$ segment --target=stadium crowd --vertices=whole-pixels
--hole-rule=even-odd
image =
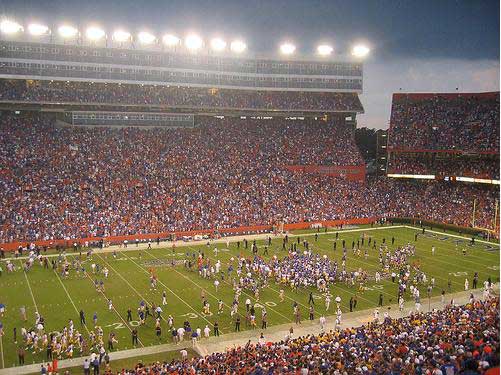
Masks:
[[[388,173],[413,174],[432,174],[442,176],[454,176],[473,177],[493,179],[499,179],[499,158],[488,157],[478,158],[458,158],[452,157],[439,159],[437,158],[430,158],[429,155],[406,156],[398,153],[393,153],[388,164]]]
[[[48,102],[64,102],[109,104],[154,105],[196,107],[253,109],[312,110],[363,111],[358,95],[350,93],[345,93],[282,91],[258,91],[177,87],[171,86],[143,85],[111,84],[84,82],[75,82],[47,81],[29,82],[21,80],[1,80],[0,85],[0,100],[6,100]]]
[[[389,147],[397,149],[446,150],[459,150],[471,152],[488,151],[499,152],[499,93],[487,94],[395,94],[393,98],[390,124],[389,141]]]
[[[293,338],[288,337],[282,341],[273,343],[264,341],[228,350],[224,353],[215,353],[205,357],[179,360],[162,363],[158,362],[148,365],[139,364],[133,369],[120,371],[116,374],[161,374],[165,373],[188,374],[202,373],[207,374],[318,374],[322,373],[337,374],[362,374],[367,375],[392,374],[455,374],[484,375],[497,373],[493,369],[499,366],[499,298],[494,298],[484,301],[475,301],[463,306],[451,305],[444,309],[427,313],[416,313],[406,318],[394,319],[387,317],[381,322],[373,322],[357,328],[346,328],[315,335]]]
[[[199,125],[189,129],[99,128],[56,126],[50,117],[5,115],[0,120],[2,139],[0,146],[0,237],[2,241],[54,239],[153,233],[177,230],[213,229],[262,224],[388,216],[410,216],[469,226],[475,197],[477,201],[477,226],[492,227],[497,190],[483,186],[434,182],[418,183],[385,179],[363,183],[319,175],[289,172],[282,166],[292,164],[315,164],[360,165],[362,161],[351,131],[320,121],[268,120],[200,118]]]

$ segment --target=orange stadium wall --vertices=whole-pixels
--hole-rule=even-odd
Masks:
[[[40,246],[54,247],[58,245],[66,247],[70,247],[76,242],[80,244],[96,242],[103,240],[107,243],[122,243],[126,240],[132,243],[138,240],[142,241],[147,240],[155,240],[159,237],[162,239],[168,238],[170,235],[174,235],[178,238],[185,236],[206,235],[213,235],[217,232],[220,234],[231,234],[235,235],[241,233],[257,232],[272,231],[273,225],[256,225],[222,229],[216,230],[200,230],[184,231],[144,234],[121,236],[94,237],[75,239],[67,239],[34,241],[35,245]],[[324,221],[304,222],[284,224],[284,230],[294,230],[311,228],[315,224],[320,224],[324,227],[331,227],[343,225],[368,224],[374,222],[379,218],[363,218],[359,219],[352,219]],[[16,241],[18,242],[1,243],[0,248],[6,251],[15,251],[21,246],[25,246],[30,241]]]
[[[366,169],[364,165],[360,166],[345,166],[323,165],[288,165],[284,167],[292,172],[315,173],[335,177],[341,177],[351,181],[359,181],[364,182],[366,175]]]

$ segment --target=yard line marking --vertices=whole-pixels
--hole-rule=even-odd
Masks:
[[[4,357],[3,346],[3,342],[2,335],[0,335],[0,351],[2,363],[2,368],[6,367],[5,366]]]
[[[25,271],[23,267],[23,272],[26,279],[31,296],[35,306],[36,312],[39,312],[38,307],[35,300],[29,280],[27,276],[27,274],[26,269]],[[21,264],[22,266],[22,261]]]
[[[73,301],[67,289],[61,279],[56,270],[53,270],[59,282],[63,288],[66,294],[74,308],[78,316],[80,313]],[[90,334],[90,332],[86,324],[84,326],[88,334]]]
[[[477,262],[467,258],[481,259],[485,259],[484,257],[478,256],[471,254],[472,251],[483,251],[478,249],[470,250],[466,258],[460,252],[448,247],[443,245],[440,243],[436,245],[436,250],[441,250],[446,251],[450,253],[454,256],[459,256],[465,262],[469,263],[485,268],[488,266],[482,263]],[[422,241],[436,242],[440,242],[438,239],[426,237],[421,238]],[[432,256],[428,255],[421,255],[425,258],[435,259],[433,255]],[[444,261],[440,261],[448,265],[451,263]],[[440,255],[440,251],[437,251],[438,255]],[[430,265],[434,265],[432,261]],[[468,267],[463,266],[467,269]],[[439,261],[441,260],[436,259]]]
[[[97,253],[95,254],[115,272],[121,279],[125,281],[127,285],[129,285],[130,288],[135,291],[135,292],[140,298],[146,302],[146,298],[140,293],[129,283],[127,279],[122,276],[118,271],[116,271],[114,267],[106,261]],[[167,320],[161,314],[161,319],[165,322],[167,322]],[[132,296],[125,296],[128,298],[132,298]],[[122,296],[119,296],[119,298],[122,298]]]
[[[131,333],[132,331],[132,330],[127,323],[116,309],[114,305],[112,305],[112,307],[115,312],[129,330]],[[85,270],[84,272],[85,274],[90,280],[93,286],[94,284],[94,282],[87,271]],[[110,301],[102,290],[98,291],[101,293],[106,300],[106,302]],[[144,345],[138,337],[138,341],[141,346],[144,347]],[[74,257],[73,255],[70,256]]]
[[[471,240],[472,239],[464,236],[463,236],[446,233],[440,232],[425,228],[425,231],[448,236],[458,238],[469,240]],[[500,247],[501,245],[500,243],[491,242],[483,240],[477,239],[475,239],[475,242],[478,242],[486,244],[495,246]],[[423,230],[421,228],[405,225],[402,227],[419,231]]]
[[[462,261],[473,264],[482,268],[487,268],[488,266],[489,265],[480,263],[470,260],[467,259],[459,253],[455,254],[455,250],[449,249],[445,246],[441,246],[437,245],[435,250],[440,250],[452,252],[452,256],[456,255],[459,256]],[[434,266],[433,262],[438,262],[443,263],[450,266],[450,262],[443,260],[438,259],[437,256],[431,255],[433,256],[427,255],[418,255],[421,257],[427,259],[433,259],[433,261],[431,261],[426,265],[432,267]],[[470,269],[470,267],[456,263],[455,265],[465,269]],[[440,256],[440,251],[437,251],[437,255]]]
[[[158,282],[162,285],[168,290],[176,297],[182,302],[186,305],[199,316],[203,318],[209,325],[213,326],[213,324],[201,314],[199,314],[198,310],[196,310],[188,303],[178,295],[166,285],[158,278]],[[149,272],[142,266],[137,263],[132,259],[125,254],[124,254],[126,258],[133,262],[136,266],[143,270],[145,273],[149,275]]]
[[[269,284],[268,286],[269,288],[278,294],[280,292],[270,286]],[[305,305],[300,302],[297,303],[300,305],[309,309],[309,306]],[[286,294],[285,297],[290,300],[293,301],[297,302]],[[314,311],[318,314],[322,315],[322,313],[321,312],[316,310],[314,306]],[[194,251],[197,250],[190,246],[187,246]],[[363,299],[367,301],[368,302],[372,303],[372,302],[362,297],[360,298]],[[206,255],[211,259],[216,259],[211,257],[210,255]],[[310,289],[306,289],[307,291],[311,291]],[[227,256],[230,256],[228,253]]]
[[[349,259],[365,265],[369,268],[372,268],[379,272],[380,269],[378,264],[372,264],[365,261],[361,259],[357,259],[357,257],[352,257],[348,258],[347,256],[347,260]],[[449,280],[439,276],[434,276],[438,279],[443,280]],[[388,293],[383,290],[382,293],[388,295],[392,297],[394,297],[393,295]],[[452,283],[456,283],[458,285],[462,285],[462,284],[456,281],[452,280],[451,281]],[[318,245],[321,249],[325,249],[322,245]],[[416,255],[413,257],[420,256],[422,255],[418,255],[417,251],[416,250]],[[427,264],[427,266],[433,267],[433,264]],[[324,251],[328,252],[328,249]],[[447,263],[443,261],[442,261],[440,262]],[[439,261],[441,260],[435,259]]]
[[[273,311],[284,318],[288,321],[289,321],[289,318],[288,318],[284,315],[278,311],[269,306],[266,306],[266,308],[272,311]],[[244,290],[242,288],[242,293],[254,299],[256,297],[248,293]],[[227,280],[224,280],[225,283],[231,286],[232,286]],[[187,246],[194,251],[197,250],[190,246]],[[156,259],[158,259],[159,258],[152,256]],[[208,257],[209,259],[213,259],[209,256]],[[261,303],[257,301],[255,301],[258,303]],[[208,292],[209,294],[211,293],[209,292]]]

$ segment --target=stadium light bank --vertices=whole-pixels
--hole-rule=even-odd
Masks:
[[[158,39],[155,35],[147,31],[141,31],[135,36],[121,28],[113,32],[110,39],[119,43],[132,42],[136,41],[142,45],[162,44],[168,47],[176,47],[183,44],[186,49],[191,52],[195,52],[205,47],[217,52],[223,52],[228,50],[236,54],[240,54],[247,50],[247,45],[242,39],[235,39],[229,44],[221,38],[213,38],[206,45],[201,37],[195,34],[191,34],[185,37],[182,44],[180,38],[173,34],[166,34],[162,37]],[[0,22],[0,33],[14,36],[25,31],[24,26],[14,20],[6,18],[2,18]],[[77,28],[69,24],[62,24],[57,29],[57,34],[64,39],[74,39],[78,44],[80,32]],[[51,35],[52,31],[49,26],[39,23],[31,23],[27,25],[26,33],[33,37],[38,37],[46,35]],[[95,26],[89,26],[85,31],[84,35],[87,40],[95,42],[107,37],[106,30]],[[365,43],[360,43],[353,46],[349,54],[356,59],[361,59],[365,58],[370,54],[371,50]],[[297,51],[296,45],[289,41],[282,43],[279,47],[280,54],[289,56],[294,55]],[[318,56],[325,58],[333,54],[334,48],[328,44],[321,44],[317,46],[315,51]]]

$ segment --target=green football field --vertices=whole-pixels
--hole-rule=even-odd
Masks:
[[[171,342],[167,321],[169,315],[173,315],[175,327],[179,327],[188,319],[193,329],[213,326],[214,321],[218,322],[221,335],[235,331],[230,315],[230,309],[234,296],[231,282],[226,271],[231,260],[241,254],[251,258],[250,241],[248,250],[243,249],[243,243],[238,250],[235,242],[230,242],[229,248],[223,243],[178,247],[174,250],[153,244],[151,250],[136,250],[134,245],[117,250],[116,258],[109,252],[94,251],[91,259],[81,255],[86,272],[78,274],[72,269],[66,278],[50,268],[46,270],[37,263],[26,273],[22,271],[21,260],[13,260],[18,270],[11,273],[6,272],[5,263],[2,263],[3,272],[0,278],[0,303],[7,307],[1,319],[4,332],[1,342],[1,367],[17,366],[17,348],[22,345],[21,328],[33,328],[36,310],[45,318],[45,332],[61,331],[71,318],[76,328],[88,339],[88,332],[94,329],[93,316],[97,312],[97,325],[103,328],[105,345],[110,331],[115,331],[118,341],[114,350],[131,349],[131,329],[137,327],[139,334],[139,347]],[[320,233],[317,241],[312,234],[296,233],[309,241],[313,251],[337,260],[341,265],[342,241],[346,240],[347,254],[346,267],[348,271],[361,268],[373,275],[379,269],[378,252],[367,245],[367,238],[362,249],[362,255],[358,256],[351,251],[352,242],[360,241],[363,235],[377,241],[378,248],[384,237],[390,250],[408,243],[416,245],[416,254],[410,262],[418,263],[430,281],[432,277],[436,280],[433,295],[464,290],[465,277],[469,279],[471,288],[474,273],[479,272],[479,288],[489,276],[496,282],[499,278],[499,245],[477,242],[471,246],[469,239],[446,233],[428,231],[424,236],[418,228],[389,227],[348,229],[338,232],[337,249],[333,251],[336,235]],[[303,319],[307,319],[310,289],[301,288],[297,291],[272,282],[260,292],[259,302],[244,289],[240,298],[239,313],[242,318],[242,329],[246,329],[244,301],[248,298],[255,304],[258,329],[261,325],[260,307],[266,306],[269,326],[293,322],[293,302],[297,300]],[[343,313],[349,311],[348,302],[351,296],[356,294],[358,301],[357,310],[373,308],[378,304],[379,294],[383,294],[385,304],[396,304],[397,284],[384,278],[380,283],[369,282],[361,292],[358,285],[352,287],[342,282],[330,286],[332,301],[329,312],[325,308],[325,297],[313,288],[315,316],[335,314],[335,296],[341,296]],[[195,269],[191,272],[181,263],[201,251],[215,263],[216,257],[221,260],[225,278],[215,291],[214,279],[203,279]],[[155,320],[149,317],[145,325],[139,326],[136,310],[141,300],[161,306],[163,290],[167,295],[167,305],[163,307],[161,341],[156,337]],[[282,258],[288,254],[282,248],[282,238],[273,238],[268,256],[262,256],[266,240],[257,241],[260,256],[268,259],[274,256]],[[26,352],[26,364],[45,361],[45,350],[35,353],[29,348]],[[109,268],[108,279],[101,274],[92,274],[91,263],[99,264],[101,269]],[[211,307],[211,315],[204,315],[201,296],[204,292]],[[150,271],[152,267],[158,279],[156,290],[150,289]],[[94,286],[95,279],[104,280],[105,291],[99,293]],[[426,308],[426,285],[420,285],[423,309]],[[79,313],[81,309],[85,312],[87,326],[80,326]],[[25,305],[28,321],[23,323],[19,308]],[[218,299],[225,303],[223,314],[217,314]],[[134,320],[128,323],[126,319],[128,307],[132,309]],[[79,254],[67,253],[68,262],[78,258]],[[279,291],[285,289],[285,302],[280,302]],[[13,327],[17,327],[17,345],[13,338]],[[370,249],[368,259],[364,255],[364,248]],[[109,298],[113,303],[113,309],[108,308]],[[77,348],[73,357],[82,355]],[[288,241],[298,241],[292,235]],[[395,245],[391,245],[391,238],[395,237]],[[433,245],[436,250],[433,256],[431,251]],[[465,256],[462,252],[463,248],[468,249]],[[412,300],[408,293],[405,301]],[[416,243],[415,233],[420,233]],[[216,255],[214,247],[219,249]],[[304,250],[301,242],[300,251]]]

